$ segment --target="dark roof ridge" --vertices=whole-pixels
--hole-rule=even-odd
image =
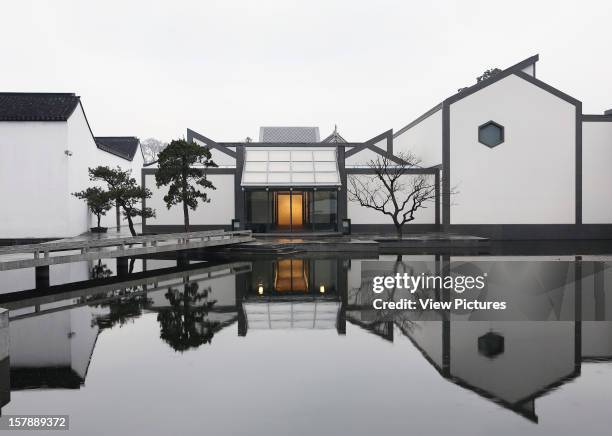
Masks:
[[[0,95],[41,95],[48,96],[55,95],[70,96],[81,97],[77,96],[74,92],[29,92],[9,91],[0,91]]]
[[[138,137],[134,136],[95,136],[94,139],[97,147],[102,150],[127,160],[132,161],[140,145],[140,141]]]
[[[481,81],[464,89],[463,91],[456,93],[448,97],[441,102],[397,131],[393,136],[396,137],[413,127],[417,125],[437,112],[442,108],[444,104],[452,104],[505,77],[511,74],[522,71],[525,68],[539,61],[539,54],[535,54],[503,70],[499,73],[487,79]]]
[[[36,93],[14,92],[0,92],[0,121],[11,122],[48,122],[67,121],[80,103],[80,97],[73,93]]]

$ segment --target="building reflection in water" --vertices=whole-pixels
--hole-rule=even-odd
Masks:
[[[346,286],[342,286],[346,272],[342,270],[342,261],[336,258],[325,259],[317,258],[286,258],[277,260],[258,260],[252,262],[252,271],[244,276],[237,278],[237,300],[239,315],[238,333],[244,337],[249,329],[293,329],[297,328],[320,329],[337,329],[340,334],[345,334],[346,326],[342,311],[342,294],[339,290],[346,290]]]
[[[371,310],[372,296],[362,282],[362,273],[369,268],[368,262],[357,259],[303,257],[277,260],[256,260],[248,263],[249,267],[221,266],[213,270],[195,267],[189,270],[166,269],[135,286],[101,294],[98,289],[84,289],[79,297],[62,300],[52,296],[32,307],[28,301],[10,302],[10,357],[0,360],[0,399],[4,405],[10,400],[10,390],[46,388],[78,389],[84,383],[98,336],[102,330],[121,326],[144,313],[157,313],[161,338],[176,351],[210,345],[216,333],[236,324],[237,334],[246,337],[248,330],[336,329],[339,335],[345,335],[347,321],[389,342],[405,335],[442,377],[501,405],[533,421],[537,421],[536,399],[579,376],[583,362],[612,361],[612,298],[606,296],[606,285],[612,278],[607,263],[582,260],[577,271],[554,265],[544,271],[532,265],[514,276],[513,286],[518,289],[543,285],[537,290],[542,302],[537,310],[550,312],[550,319],[573,310],[578,321],[532,321],[527,317],[522,322],[478,320],[465,313],[455,322],[444,312],[427,311],[415,319],[399,311],[387,312]],[[444,270],[444,258],[405,258],[391,262],[393,271],[414,271],[413,260],[432,261],[431,269]],[[483,268],[475,261],[461,263],[460,268]],[[493,295],[499,291],[493,284],[486,291]],[[433,292],[433,298],[442,299],[445,294]]]

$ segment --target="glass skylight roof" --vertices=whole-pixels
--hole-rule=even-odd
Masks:
[[[334,147],[288,148],[281,147],[265,148],[246,147],[245,164],[242,177],[242,186],[337,186],[341,185],[337,162],[336,151]]]

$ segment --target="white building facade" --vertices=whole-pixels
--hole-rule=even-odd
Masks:
[[[187,138],[210,148],[219,168],[206,170],[217,189],[211,192],[211,201],[192,213],[191,224],[200,229],[227,227],[233,222],[257,232],[342,231],[349,219],[353,233],[394,233],[394,228],[388,216],[349,200],[347,189],[351,178],[372,177],[369,161],[382,156],[398,163],[400,153],[412,153],[422,161],[414,173],[430,176],[439,188],[435,200],[418,210],[413,221],[405,226],[405,232],[444,231],[489,237],[493,239],[612,239],[612,134],[612,111],[599,115],[583,115],[581,102],[536,78],[537,54],[453,95],[395,133],[391,130],[364,142],[347,142],[336,132],[320,141],[318,128],[261,127],[259,142],[216,142],[192,130],[187,130]],[[145,228],[150,231],[170,231],[180,228],[183,214],[178,206],[168,210],[163,203],[164,189],[155,189],[155,166],[143,168],[143,183],[155,192],[147,205],[157,209],[157,219],[147,220]]]
[[[410,150],[422,157],[426,165],[441,167],[442,186],[441,219],[443,230],[487,236],[497,239],[608,239],[612,237],[612,174],[609,170],[612,159],[612,113],[597,115],[583,114],[580,101],[536,78],[536,64],[540,58],[536,55],[521,62],[448,98],[394,134],[394,150]]]
[[[0,148],[2,155],[0,162],[0,195],[3,199],[0,211],[0,240],[12,241],[60,238],[78,235],[88,230],[92,223],[92,217],[84,201],[75,198],[70,194],[93,185],[88,176],[88,168],[103,165],[131,169],[137,180],[143,163],[143,158],[137,138],[94,137],[79,96],[67,93],[0,93]],[[116,219],[114,209],[103,219],[103,225],[114,226]]]

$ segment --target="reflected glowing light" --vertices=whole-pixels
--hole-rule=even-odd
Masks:
[[[321,283],[319,290],[321,294],[325,293],[325,286],[322,284]]]
[[[258,294],[261,295],[263,294],[264,290],[263,285],[259,284],[261,285],[258,285]]]

